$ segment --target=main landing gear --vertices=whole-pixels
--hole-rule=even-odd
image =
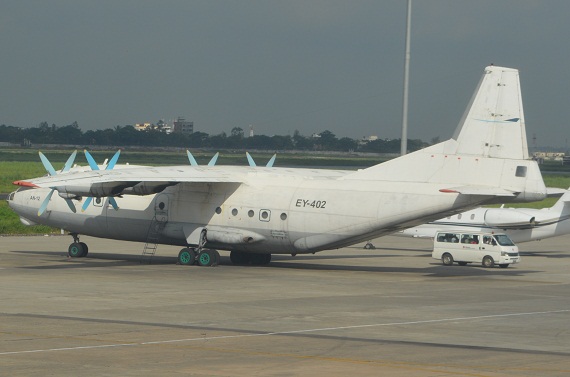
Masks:
[[[187,247],[180,250],[177,260],[177,264],[184,265],[215,266],[219,264],[220,256],[216,250],[210,249],[204,249],[200,252],[194,248]],[[262,254],[237,251],[231,251],[230,256],[231,262],[235,265],[247,265],[260,266],[269,264],[271,260],[271,254]]]
[[[200,252],[196,249],[187,247],[180,250],[177,261],[181,265],[192,265],[196,264],[200,266],[214,266],[218,265],[220,260],[220,256],[217,250],[211,249],[202,249]]]
[[[71,233],[69,234],[73,237],[74,241],[73,243],[69,245],[68,250],[68,256],[74,258],[81,258],[87,256],[88,252],[88,247],[84,242],[80,242],[79,239],[79,235],[76,233]]]

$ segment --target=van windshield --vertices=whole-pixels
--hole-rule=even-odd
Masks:
[[[504,246],[515,246],[515,245],[511,239],[506,235],[495,235],[494,237],[498,243],[499,245]]]

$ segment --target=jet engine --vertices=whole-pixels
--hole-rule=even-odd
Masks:
[[[530,228],[535,226],[535,217],[524,213],[515,209],[498,209],[490,209],[485,212],[484,219],[485,224],[492,227],[501,228]]]

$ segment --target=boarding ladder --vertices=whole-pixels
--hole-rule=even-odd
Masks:
[[[158,242],[168,220],[167,213],[162,211],[156,211],[151,222],[147,233],[146,242],[140,259],[140,263],[145,263],[150,264],[153,256],[155,255],[158,246]]]

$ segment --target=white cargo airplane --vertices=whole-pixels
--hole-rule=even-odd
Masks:
[[[542,200],[547,194],[537,163],[529,159],[518,70],[490,65],[485,69],[483,77],[452,139],[360,171],[321,170],[265,167],[203,166],[135,167],[113,169],[116,157],[102,170],[87,156],[93,171],[71,169],[71,157],[61,173],[50,171],[48,176],[13,182],[21,187],[9,196],[9,206],[20,215],[23,222],[44,224],[67,230],[75,238],[68,251],[71,256],[85,256],[88,246],[78,240],[79,234],[112,239],[147,242],[152,234],[157,237],[156,243],[184,246],[178,258],[180,264],[213,265],[219,260],[218,249],[231,251],[230,258],[234,264],[268,264],[272,254],[293,254],[310,253],[347,246],[489,203]],[[75,202],[83,210],[77,212]]]
[[[525,208],[485,208],[481,207],[452,216],[424,224],[395,233],[398,236],[422,238],[433,238],[438,231],[456,230],[461,231],[489,231],[499,233],[506,233],[515,243],[519,243],[544,239],[570,233],[570,188],[552,207],[539,209]]]

